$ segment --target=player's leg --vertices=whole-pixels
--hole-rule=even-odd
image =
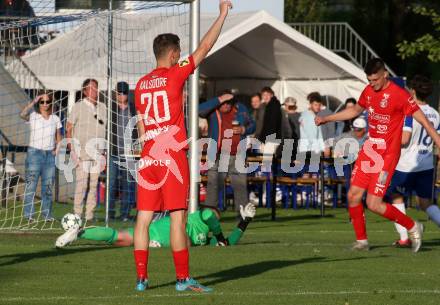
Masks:
[[[404,200],[404,196],[406,192],[406,189],[411,188],[410,183],[410,173],[402,172],[396,170],[393,175],[391,179],[390,185],[388,188],[387,193],[383,201],[386,202],[391,202],[394,207],[404,214],[406,214],[406,210]],[[392,244],[398,247],[408,247],[411,245],[406,228],[395,222],[394,224],[395,228],[399,235],[399,239]]]
[[[383,163],[383,168],[378,172],[371,173],[371,182],[368,186],[367,204],[369,209],[373,212],[401,225],[409,231],[409,236],[412,243],[412,251],[417,252],[420,248],[422,242],[423,226],[419,223],[414,221],[409,217],[401,212],[391,204],[383,202],[383,198],[387,191],[394,173],[398,160],[395,155],[384,156]]]
[[[419,198],[419,205],[421,209],[427,213],[429,217],[436,225],[440,227],[440,209],[436,203],[433,203],[431,198]]]
[[[154,212],[155,211],[139,210],[137,216],[133,238],[134,242],[134,254],[137,276],[137,283],[136,288],[139,292],[145,290],[148,286],[148,254],[149,236],[148,234],[149,226],[153,218]]]
[[[170,242],[173,255],[177,281],[178,280],[183,280],[189,277],[189,256],[187,244],[187,240],[186,227],[187,217],[186,210],[177,210],[173,211],[170,211],[170,217],[171,221],[170,226]]]
[[[70,229],[63,234],[57,238],[55,245],[58,249],[66,246],[71,243],[77,239],[80,239],[94,241],[101,241],[106,243],[110,245],[123,246],[129,246],[133,244],[133,240],[132,236],[125,231],[117,231],[116,229],[108,227],[88,227],[90,228],[78,229]]]
[[[187,235],[186,231],[187,213],[186,215],[189,181],[189,171],[187,158],[184,150],[170,154],[178,166],[182,181],[179,181],[174,174],[169,175],[167,180],[161,188],[162,192],[164,206],[164,210],[169,210],[171,222],[170,227],[170,242],[173,255],[177,281],[176,286],[176,291],[185,291],[208,292],[213,290],[203,286],[189,276],[189,253],[187,243]]]
[[[361,187],[352,184],[349,190],[347,195],[348,199],[348,209],[352,225],[355,232],[356,237],[356,241],[353,245],[352,250],[369,250],[368,240],[367,236],[366,227],[366,223],[364,209],[362,202],[362,198],[365,191],[365,189]]]
[[[376,196],[370,193],[370,189],[367,198],[367,204],[369,209],[373,212],[384,217],[401,225],[408,230],[412,244],[413,252],[417,252],[420,249],[423,230],[423,226],[398,210],[392,204],[384,203],[382,197]]]
[[[351,179],[351,185],[347,193],[348,206],[348,210],[355,233],[356,237],[356,241],[353,245],[352,250],[369,250],[364,209],[362,202],[362,198],[368,185],[370,179],[369,174],[362,171],[362,163],[364,159],[365,161],[367,157],[362,150],[352,170]]]
[[[161,191],[160,189],[152,189],[148,183],[154,183],[154,169],[146,168],[139,171],[138,176],[138,184],[137,191],[138,195],[137,200],[137,207],[138,211],[133,238],[134,242],[134,254],[137,276],[136,290],[141,291],[145,290],[148,286],[148,257],[149,253],[148,249],[149,241],[149,227],[154,215],[154,211],[159,210],[162,204]]]
[[[418,203],[421,209],[427,213],[429,217],[436,225],[440,227],[440,209],[435,201],[433,201],[433,194],[434,170],[433,169],[414,173],[415,177],[415,181],[414,182],[415,186],[414,188],[418,197]]]
[[[409,247],[411,243],[408,237],[408,232],[406,228],[395,222],[394,224],[395,228],[399,235],[399,240],[398,240],[392,244],[396,246],[399,247]],[[404,214],[406,214],[406,211],[404,199],[402,195],[394,195],[392,201],[392,205],[398,210]]]

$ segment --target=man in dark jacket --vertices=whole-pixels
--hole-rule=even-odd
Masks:
[[[137,137],[137,129],[134,128],[131,139],[124,139],[124,131],[130,119],[136,115],[134,104],[128,100],[129,90],[129,85],[125,82],[118,82],[116,89],[116,98],[112,102],[111,139],[110,143],[111,149],[110,165],[109,166],[110,173],[109,177],[110,181],[109,190],[110,198],[109,215],[110,219],[114,219],[116,214],[115,205],[117,190],[119,190],[121,203],[120,210],[120,220],[125,221],[129,219],[130,210],[135,202],[135,190],[136,184],[127,169],[120,165],[126,161],[124,149],[124,141],[129,141],[132,143]],[[117,187],[119,183],[119,189]]]
[[[262,127],[261,131],[258,135],[258,139],[264,144],[267,136],[274,134],[276,135],[276,139],[281,139],[281,122],[282,118],[280,101],[275,97],[274,92],[270,87],[264,87],[261,92],[263,102],[266,106],[264,108],[264,115]]]
[[[199,114],[203,114],[208,117],[209,126],[208,133],[210,138],[216,141],[217,145],[217,156],[214,166],[208,170],[208,178],[207,197],[204,205],[214,207],[218,207],[218,195],[219,187],[224,190],[224,181],[227,174],[231,178],[231,182],[234,192],[234,203],[237,213],[241,204],[244,206],[248,203],[247,188],[247,175],[238,171],[235,165],[236,155],[246,148],[239,145],[240,141],[244,139],[255,131],[255,123],[250,115],[246,106],[236,100],[232,94],[226,93],[217,98],[212,99],[199,105]],[[224,166],[218,166],[221,161]],[[228,163],[223,161],[228,158]]]

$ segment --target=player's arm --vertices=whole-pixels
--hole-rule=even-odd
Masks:
[[[224,237],[220,223],[216,216],[212,210],[208,208],[205,208],[201,213],[201,217],[203,222],[209,227],[209,231],[213,233],[214,237],[215,237],[216,245],[222,246],[226,246],[229,244],[228,243],[225,237]]]
[[[413,122],[413,117],[411,116],[406,116],[404,122],[403,130],[402,134],[402,138],[401,143],[402,147],[406,147],[410,142],[412,134]]]
[[[244,208],[241,204],[240,209],[240,213],[241,217],[240,221],[237,226],[231,233],[227,238],[229,246],[230,245],[236,245],[239,241],[243,234],[247,228],[248,225],[252,220],[255,216],[256,212],[256,208],[255,207],[252,203],[248,203]]]
[[[423,112],[419,109],[412,114],[412,115],[414,119],[415,119],[424,127],[428,134],[433,140],[437,146],[438,147],[440,147],[440,137],[436,129],[432,126],[431,122],[427,119]]]
[[[402,139],[401,144],[404,148],[405,147],[409,144],[411,138],[412,132],[410,131],[405,131],[405,129],[402,133]]]
[[[230,9],[233,7],[231,1],[220,0],[220,12],[218,17],[215,21],[211,27],[202,39],[196,51],[192,54],[196,68],[200,64],[207,55],[214,45],[218,38],[221,32],[222,27]]]
[[[353,107],[347,108],[337,113],[322,117],[318,116],[315,117],[315,124],[318,126],[329,122],[340,121],[344,121],[352,119],[360,115],[364,110],[364,108],[358,104],[357,104]]]

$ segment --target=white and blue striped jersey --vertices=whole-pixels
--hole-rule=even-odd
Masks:
[[[427,133],[420,123],[415,120],[414,121],[412,115],[405,118],[403,130],[412,132],[411,138],[408,146],[401,149],[401,154],[396,170],[403,172],[417,172],[432,169],[434,168],[433,160],[433,140]],[[428,105],[420,105],[420,108],[428,119],[432,124],[439,134],[440,132],[440,115],[436,110]]]

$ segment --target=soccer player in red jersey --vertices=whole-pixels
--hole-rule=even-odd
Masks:
[[[352,173],[351,186],[348,193],[349,212],[356,236],[356,241],[353,245],[353,250],[369,250],[366,228],[365,217],[361,201],[363,194],[367,191],[366,204],[371,211],[403,226],[409,231],[412,244],[413,252],[417,252],[420,248],[422,241],[423,226],[401,212],[389,203],[384,203],[383,199],[400,157],[402,131],[405,115],[412,115],[426,130],[436,144],[440,146],[440,138],[436,131],[408,92],[389,80],[383,60],[375,58],[366,63],[365,70],[369,84],[362,93],[358,102],[355,106],[325,117],[316,117],[315,122],[318,126],[328,122],[348,120],[358,116],[366,109],[368,113],[369,137],[363,146],[360,152]]]
[[[188,191],[189,187],[189,173],[187,157],[187,137],[184,121],[183,101],[182,97],[184,84],[187,79],[206,56],[218,38],[225,20],[233,4],[229,1],[222,0],[219,7],[220,12],[218,17],[205,35],[196,51],[187,58],[179,62],[181,50],[179,36],[172,34],[161,34],[156,37],[153,44],[153,48],[157,63],[157,67],[138,81],[135,91],[135,103],[138,115],[138,123],[139,135],[144,144],[138,171],[138,193],[137,204],[138,212],[134,234],[134,255],[137,273],[137,280],[136,289],[143,292],[148,286],[148,276],[147,269],[148,261],[149,227],[155,211],[169,210],[171,219],[170,240],[177,280],[176,291],[187,291],[208,292],[213,289],[203,286],[189,276],[189,255],[187,245],[187,238],[185,229]]]

